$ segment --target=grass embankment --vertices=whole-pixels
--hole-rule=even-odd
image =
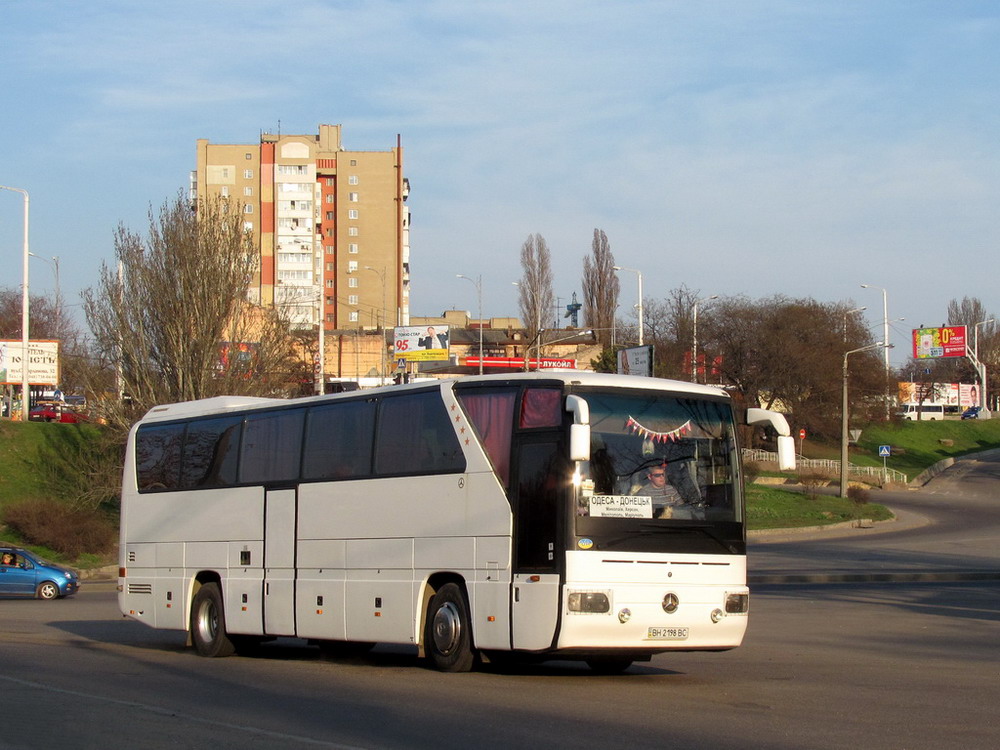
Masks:
[[[2,523],[8,507],[25,503],[56,501],[69,507],[74,503],[73,487],[86,479],[70,475],[84,471],[78,459],[98,440],[101,428],[91,424],[59,424],[0,421],[0,541],[24,546],[50,560],[88,567],[102,563],[103,557],[89,553],[66,555],[48,546],[27,543],[19,535]]]
[[[887,462],[887,467],[904,472],[910,480],[940,460],[1000,447],[1000,419],[986,420],[955,420],[911,422],[897,422],[871,425],[863,430],[858,446],[851,452],[851,461],[856,464],[881,466],[883,462],[878,457],[879,445],[892,445],[892,455]]]

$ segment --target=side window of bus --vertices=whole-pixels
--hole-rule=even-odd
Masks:
[[[464,455],[445,407],[437,390],[385,398],[380,403],[375,461],[375,474],[383,475],[415,474],[461,472],[465,470]]]
[[[286,482],[298,479],[300,464],[304,415],[305,409],[295,409],[269,412],[248,417],[245,424],[240,469],[240,482],[254,484],[277,482]]]
[[[552,388],[527,388],[524,393],[522,400],[519,427],[525,429],[561,426],[563,417],[562,407],[562,394],[560,390]]]
[[[494,471],[505,488],[509,485],[509,480],[511,457],[511,441],[514,417],[514,408],[519,389],[515,387],[503,388],[476,388],[456,389],[456,394],[494,467]]]
[[[177,489],[179,483],[181,448],[185,425],[181,424],[143,427],[139,430],[136,441],[136,455],[135,459],[139,492],[169,489]]]
[[[303,460],[303,478],[309,480],[351,479],[371,476],[371,459],[375,420],[375,401],[353,400],[311,408],[308,414]]]
[[[188,424],[184,442],[180,484],[181,489],[229,486],[236,482],[238,455],[242,422],[242,417],[224,417],[219,418],[196,420]]]

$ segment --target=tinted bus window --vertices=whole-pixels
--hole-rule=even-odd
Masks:
[[[456,392],[493,466],[494,470],[504,487],[509,485],[511,441],[514,417],[514,406],[518,392],[517,388],[496,389],[470,388]]]
[[[361,400],[337,403],[309,409],[303,459],[303,479],[346,479],[366,477],[371,474],[371,458],[375,419],[375,403]]]
[[[181,447],[184,430],[184,424],[144,427],[138,431],[136,442],[135,457],[138,487],[140,491],[147,491],[169,489],[176,489],[179,482]]]
[[[380,404],[375,463],[375,472],[380,475],[412,474],[465,471],[465,459],[445,407],[437,390],[386,398]]]
[[[561,391],[555,389],[529,388],[525,390],[522,402],[519,427],[523,429],[546,427],[559,427],[562,422],[562,396]]]
[[[240,482],[254,484],[291,481],[298,479],[301,454],[304,409],[269,412],[248,417],[245,424],[240,469]]]
[[[180,484],[181,488],[219,487],[235,484],[237,476],[237,465],[242,421],[242,417],[225,417],[211,419],[197,420],[188,424],[184,442]]]

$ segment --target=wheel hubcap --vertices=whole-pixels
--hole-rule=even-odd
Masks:
[[[204,641],[209,642],[214,638],[217,628],[218,619],[215,609],[210,603],[206,603],[199,611],[198,624],[199,633]]]
[[[457,608],[453,602],[447,602],[436,611],[432,625],[432,634],[436,650],[443,655],[449,655],[461,639],[461,619]]]

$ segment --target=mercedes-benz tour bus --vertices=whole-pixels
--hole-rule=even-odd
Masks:
[[[441,671],[467,671],[481,658],[581,659],[599,671],[620,671],[661,651],[728,649],[740,645],[748,623],[745,510],[737,435],[739,423],[768,424],[777,429],[780,460],[790,467],[794,460],[787,422],[780,414],[753,408],[739,419],[723,389],[676,381],[573,371],[461,378],[293,400],[227,397],[153,407],[133,428],[128,439],[122,499],[119,605],[124,614],[152,627],[186,631],[199,655],[222,656],[282,635],[324,644],[413,644]]]

